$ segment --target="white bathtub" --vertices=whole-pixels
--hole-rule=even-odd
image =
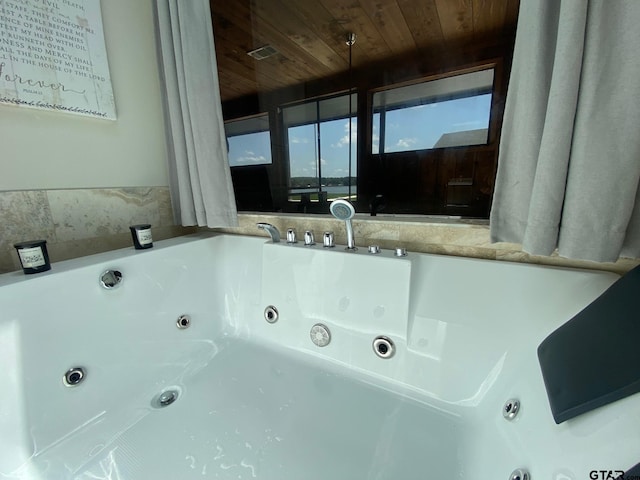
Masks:
[[[147,252],[128,249],[55,264],[50,272],[29,276],[17,272],[0,276],[0,378],[3,386],[0,407],[0,479],[97,479],[124,480],[212,478],[288,480],[335,479],[507,479],[516,468],[528,469],[531,479],[584,480],[592,470],[625,470],[640,461],[640,399],[637,394],[558,425],[552,417],[535,350],[544,338],[603,292],[617,277],[611,274],[420,254],[399,258],[386,251],[380,254],[269,243],[265,238],[221,235],[198,235],[159,242]],[[395,342],[396,354],[387,360],[376,356],[371,343],[380,334]],[[123,284],[110,291],[99,286],[99,275],[109,268],[123,272]],[[330,345],[319,347],[310,341],[310,328],[320,322],[332,332]],[[85,367],[85,381],[74,387],[66,387],[61,379],[69,367]],[[509,398],[519,398],[522,407],[514,420],[503,419],[502,407]],[[172,389],[180,394],[174,403],[161,409],[154,401],[160,393]],[[265,322],[264,309],[273,304],[280,314],[276,323]],[[189,328],[177,329],[176,320],[184,313],[192,318]]]

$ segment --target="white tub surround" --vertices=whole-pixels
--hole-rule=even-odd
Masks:
[[[19,272],[0,275],[0,350],[5,397],[0,404],[0,478],[43,479],[114,479],[141,480],[150,478],[339,479],[507,478],[518,467],[529,471],[532,479],[584,479],[594,470],[626,470],[640,461],[640,397],[634,395],[556,425],[551,412],[535,350],[545,337],[576,314],[618,279],[616,274],[414,253],[396,258],[389,249],[373,256],[364,248],[347,253],[342,245],[332,247],[273,244],[266,238],[213,234],[202,234],[154,242],[153,249],[136,251],[132,248],[52,264],[52,271],[27,277]],[[100,286],[99,277],[108,268],[122,272],[122,285],[109,291]],[[384,360],[374,353],[373,340],[382,335],[395,344],[394,355]],[[84,367],[86,376],[78,386],[66,388],[61,377],[72,367]],[[311,331],[319,323],[330,332],[330,342],[321,348],[312,342]],[[518,398],[520,410],[513,420],[503,418],[505,401]],[[188,328],[177,328],[181,315],[189,315]],[[278,313],[264,316],[271,305]]]

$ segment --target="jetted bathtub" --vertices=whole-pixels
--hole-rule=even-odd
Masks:
[[[0,349],[2,392],[0,403],[0,478],[29,479],[179,480],[197,478],[293,480],[334,479],[508,479],[520,469],[532,479],[587,480],[594,471],[626,470],[640,460],[640,397],[631,396],[558,425],[553,420],[535,349],[543,339],[606,290],[618,278],[614,274],[412,253],[398,258],[389,250],[373,256],[365,249],[347,253],[342,246],[330,249],[271,243],[267,238],[204,234],[157,242],[151,250],[126,249],[54,264],[50,272],[25,277],[21,272],[0,275]],[[517,401],[518,414],[506,416]]]

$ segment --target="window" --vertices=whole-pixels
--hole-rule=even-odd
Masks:
[[[289,171],[288,179],[289,201],[312,201],[344,197],[356,198],[357,158],[357,94],[351,94],[351,107],[347,95],[341,95],[283,107],[282,114]]]
[[[474,145],[487,144],[493,87],[494,69],[489,69],[376,92],[373,96],[373,115],[372,154]]]
[[[271,140],[268,114],[263,114],[255,117],[239,120],[232,121],[225,123],[225,129],[228,145],[228,153],[229,163],[231,167],[272,164],[271,149]]]

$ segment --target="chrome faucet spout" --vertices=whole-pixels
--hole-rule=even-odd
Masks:
[[[260,222],[262,223],[257,223],[257,227],[260,229],[264,230],[270,235],[272,243],[276,243],[280,242],[280,235],[279,230],[275,226],[268,223],[264,223]]]

